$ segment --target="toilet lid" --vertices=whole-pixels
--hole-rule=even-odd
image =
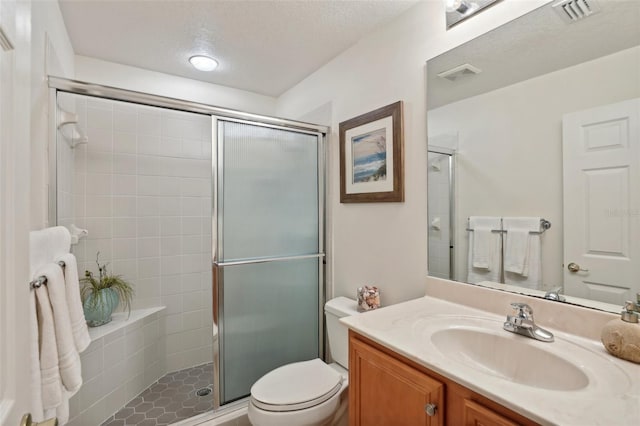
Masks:
[[[252,402],[259,408],[269,411],[287,411],[298,410],[315,406],[329,399],[339,391],[342,385],[342,376],[336,371],[319,359],[294,363],[280,367],[268,373],[258,380],[251,388],[251,394]]]

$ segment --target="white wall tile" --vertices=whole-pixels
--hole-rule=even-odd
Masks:
[[[165,275],[161,276],[161,280],[162,294],[163,296],[167,295],[171,295],[180,294],[183,292],[183,287],[182,283],[185,275],[180,274],[178,275]]]
[[[162,320],[164,322],[165,326],[164,326],[166,334],[171,334],[178,333],[182,331],[182,314],[172,314],[164,317]]]
[[[112,243],[112,251],[113,249],[112,258],[115,260],[122,260],[124,259],[135,260],[137,253],[137,248],[138,240],[135,238],[113,238]]]
[[[114,273],[121,276],[132,283],[135,289],[136,284],[138,276],[137,267],[137,261],[134,259],[114,259],[111,263],[111,268]]]
[[[164,196],[174,196],[176,197],[181,195],[181,182],[179,177],[175,177],[158,176],[160,189],[159,195]]]
[[[87,110],[87,132],[90,137],[92,137],[95,130],[111,130],[113,127],[113,113],[111,108],[107,109],[100,108],[88,107]]]
[[[160,152],[160,139],[158,136],[146,135],[139,134],[137,140],[137,150],[138,154],[154,155],[158,155]]]
[[[160,140],[158,152],[162,156],[175,157],[179,157],[183,155],[182,152],[181,140],[178,138],[174,138],[164,137]]]
[[[108,196],[87,196],[86,199],[85,213],[87,218],[98,217],[112,217],[112,197]]]
[[[202,289],[202,280],[200,271],[195,273],[182,274],[182,292],[190,292]]]
[[[161,258],[161,276],[172,275],[176,275],[181,274],[182,270],[182,256],[167,256]]]
[[[200,235],[202,232],[202,219],[198,217],[182,217],[182,235]]]
[[[113,173],[122,174],[135,175],[137,172],[137,156],[133,154],[126,153],[120,152],[115,152],[113,158]]]
[[[180,216],[181,212],[181,208],[180,197],[160,197],[158,205],[158,214],[161,216]]]
[[[112,188],[112,175],[105,173],[87,173],[85,176],[86,180],[85,182],[86,186],[85,186],[87,195],[111,195],[113,191]]]
[[[138,229],[137,233],[138,237],[152,237],[160,235],[160,219],[157,217],[145,217],[141,218],[138,218],[137,223]]]
[[[87,144],[87,149],[89,152],[94,151],[100,151],[113,152],[113,131],[110,127],[109,129],[92,129],[88,135],[89,141]]]
[[[181,205],[181,216],[201,216],[201,206],[202,202],[200,197],[181,197],[180,201]]]
[[[117,108],[114,112],[114,129],[120,131],[136,133],[137,129],[137,114],[135,110],[131,111],[125,111]]]
[[[138,238],[138,244],[137,257],[141,258],[148,257],[156,257],[160,256],[160,237],[153,237],[151,238]]]
[[[149,278],[156,277],[160,276],[160,257],[155,257],[153,258],[142,258],[138,260],[138,274],[139,278]]]
[[[174,236],[182,234],[182,222],[180,216],[176,216],[172,217],[160,217],[160,232],[161,236]]]
[[[168,237],[162,237],[160,241],[160,251],[162,256],[169,256],[178,255],[182,253],[182,241],[180,236],[172,236]]]
[[[161,118],[159,114],[150,113],[144,112],[138,112],[138,133],[144,135],[160,136],[161,132]]]
[[[100,151],[88,151],[86,157],[86,168],[87,172],[98,173],[112,173],[113,163],[113,153]]]
[[[119,131],[114,131],[113,140],[113,147],[115,153],[126,153],[135,154],[138,152],[137,145],[137,138],[136,133],[123,132]]]
[[[112,238],[112,222],[110,218],[86,218],[86,227],[89,231],[88,239]]]
[[[197,291],[189,293],[183,293],[183,311],[184,313],[188,312],[202,309],[204,306],[204,302],[205,302],[202,291]]]
[[[136,237],[137,231],[137,221],[135,217],[117,217],[112,219],[113,221],[113,237],[118,238],[132,237]]]
[[[159,177],[155,176],[139,176],[137,182],[137,191],[138,195],[143,196],[155,196],[159,195]]]
[[[157,197],[143,196],[138,197],[138,216],[157,216],[158,212],[159,198]]]
[[[128,195],[132,196],[137,195],[137,176],[133,175],[119,174],[115,174],[113,177],[113,195]]]
[[[199,235],[193,235],[189,236],[182,236],[182,254],[194,254],[201,253],[202,245],[202,237]]]
[[[137,198],[134,196],[114,196],[112,201],[113,209],[113,217],[130,217],[135,218],[137,215]]]

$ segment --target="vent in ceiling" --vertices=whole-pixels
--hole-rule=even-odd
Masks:
[[[580,21],[601,10],[596,0],[564,0],[552,5],[553,8],[565,22],[570,23]]]
[[[436,74],[440,77],[451,81],[455,81],[461,78],[473,75],[478,74],[482,71],[480,69],[471,65],[472,64],[465,63],[443,72]]]

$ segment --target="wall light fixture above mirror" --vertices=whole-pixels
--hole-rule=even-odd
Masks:
[[[444,0],[446,12],[446,23],[447,29],[470,17],[489,6],[500,1],[501,0]]]

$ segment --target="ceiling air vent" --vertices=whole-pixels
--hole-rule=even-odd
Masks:
[[[557,3],[552,6],[564,21],[570,23],[579,21],[601,10],[596,0],[564,0]]]
[[[440,77],[451,81],[455,81],[460,78],[467,76],[478,74],[482,71],[478,68],[471,65],[472,64],[465,63],[443,72],[436,74]]]

